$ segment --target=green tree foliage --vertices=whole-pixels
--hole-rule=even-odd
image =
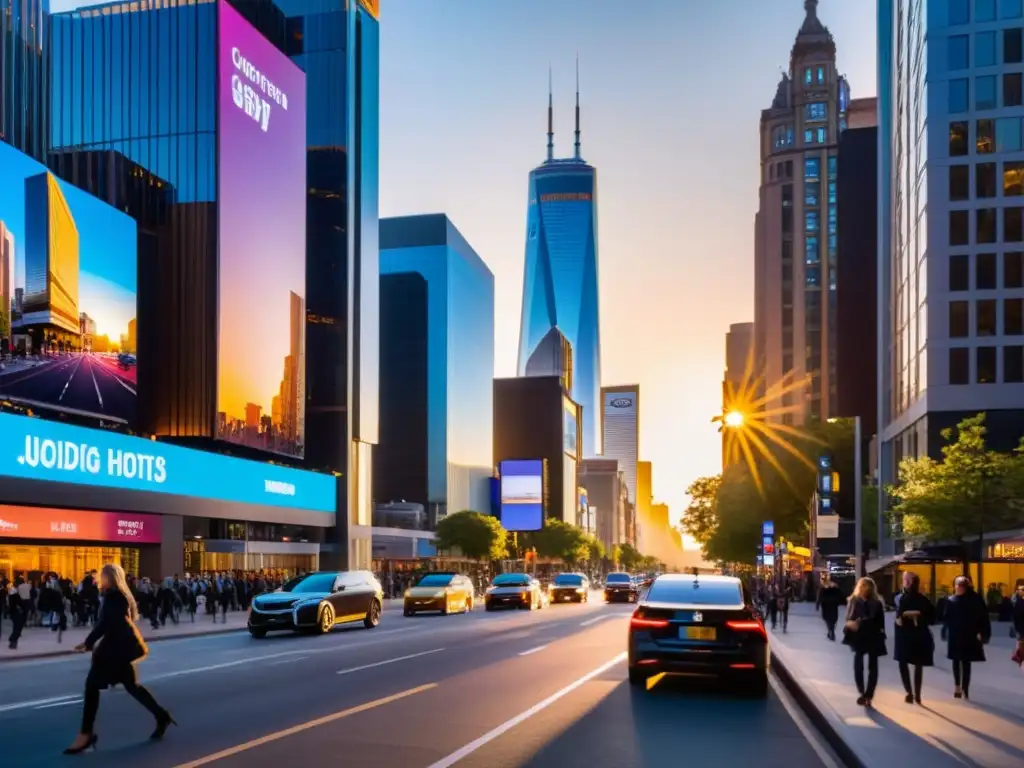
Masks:
[[[539,557],[557,559],[571,565],[587,561],[590,555],[590,537],[579,527],[560,520],[551,518],[546,520],[544,526],[541,530],[525,534],[521,537],[525,546],[534,547]]]
[[[716,505],[716,499],[723,477],[719,476],[701,477],[691,483],[687,490],[690,502],[684,513],[681,524],[682,531],[689,535],[703,547],[714,535],[718,526],[718,521]]]
[[[595,565],[599,564],[606,556],[606,549],[601,541],[595,537],[589,535],[587,540],[588,552],[588,556],[591,563]]]
[[[11,331],[10,324],[10,316],[9,309],[0,305],[0,339],[8,337]]]
[[[635,547],[628,543],[619,544],[618,558],[618,562],[624,570],[631,571],[638,569],[642,564],[644,557]]]
[[[436,529],[436,545],[439,550],[447,550],[458,548],[466,557],[478,559],[498,560],[506,556],[507,548],[507,533],[496,518],[473,511],[466,510],[449,515],[438,522]]]

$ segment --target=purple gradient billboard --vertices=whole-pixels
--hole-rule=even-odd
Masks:
[[[218,170],[219,233],[218,412],[216,432],[218,439],[300,458],[304,453],[305,390],[306,75],[224,1],[220,0],[218,58],[219,165]]]

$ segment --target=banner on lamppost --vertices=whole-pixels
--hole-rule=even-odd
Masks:
[[[817,514],[816,528],[817,528],[816,534],[818,539],[834,539],[839,538],[839,516],[834,514]]]

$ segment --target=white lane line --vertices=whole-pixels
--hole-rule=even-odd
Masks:
[[[59,402],[63,400],[63,398],[81,363],[81,358],[78,358],[75,365],[73,370],[67,380],[58,399]]]
[[[102,396],[100,392],[96,378],[93,364],[90,362],[89,368],[91,377],[99,404],[102,409],[104,407],[103,402]]]
[[[518,654],[520,656],[526,656],[543,650],[549,646],[546,644],[525,651]]]
[[[446,648],[438,648],[430,650],[398,657],[378,662],[372,663],[338,671],[336,674],[341,675],[345,675],[364,670],[387,665],[394,663],[441,652]]]
[[[182,670],[146,677],[146,682],[177,677],[187,675],[246,665],[277,658],[292,657],[304,653],[308,651],[290,651],[280,653],[248,658],[227,662]]]
[[[617,618],[623,618],[626,614],[607,614],[586,620],[580,623],[580,626],[589,626],[608,619]]]
[[[74,699],[71,699],[64,701],[47,704],[34,707],[35,710],[41,710],[71,705],[76,705],[82,703],[83,699],[81,698]]]
[[[67,695],[11,704],[0,705],[0,712],[14,711],[19,709],[30,708],[53,703],[65,701],[71,699],[79,699],[80,697],[77,693]]]
[[[623,652],[604,664],[520,714],[505,722],[479,738],[433,764],[428,768],[449,768],[458,762],[501,736],[529,718],[545,709],[564,697],[625,660],[628,654]]]
[[[828,747],[821,742],[823,738],[807,721],[806,717],[796,704],[787,690],[773,677],[769,677],[769,682],[774,692],[801,733],[820,759],[824,768],[840,768],[840,765],[832,755]]]
[[[303,660],[309,658],[309,655],[304,655],[289,659],[285,659],[271,663],[267,666],[276,666],[286,664],[295,663]]]
[[[111,370],[103,363],[98,363],[99,367],[102,373],[108,376],[134,396],[138,396],[136,390],[130,386],[115,372]]]

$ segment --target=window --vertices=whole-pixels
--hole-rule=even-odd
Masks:
[[[807,182],[804,187],[805,191],[805,206],[810,207],[816,207],[820,205],[819,199],[820,189],[820,182]]]
[[[820,176],[820,158],[806,158],[805,161],[805,174],[804,172],[805,179],[818,179]]]
[[[989,384],[996,383],[996,347],[978,347],[976,351],[976,359],[977,373],[976,381],[980,384]]]
[[[950,122],[949,133],[949,154],[951,157],[956,156],[964,156],[968,154],[968,123],[965,121],[954,121]]]
[[[969,68],[969,50],[968,35],[957,35],[948,37],[948,44],[947,55],[948,53],[947,68],[950,71],[962,70]]]
[[[1020,383],[1024,382],[1024,347],[1020,346],[1007,346],[1003,348],[1003,363],[1004,370],[1003,381],[1006,383]]]
[[[1024,3],[1020,0],[998,0],[999,16],[1000,19],[1008,19],[1021,18],[1024,13]]]
[[[1024,185],[1021,184],[1021,176],[1024,175],[1024,163],[1019,160],[1008,160],[1003,163],[1003,195],[1006,197],[1019,197],[1024,194]]]
[[[988,110],[995,109],[997,105],[996,91],[997,79],[995,75],[975,77],[975,108],[979,110]]]
[[[994,66],[997,62],[996,51],[996,35],[995,31],[977,32],[974,37],[974,63],[976,67]]]
[[[1024,207],[1015,206],[1003,208],[1003,238],[1004,242],[1024,242]]]
[[[828,203],[832,205],[836,204],[836,183],[831,181],[828,184]]]
[[[1006,252],[1003,256],[1003,284],[1004,288],[1020,288],[1024,287],[1024,253],[1020,252]]]
[[[975,290],[995,290],[997,286],[996,254],[992,253],[981,253],[976,255],[975,270]]]
[[[1022,143],[1021,138],[1022,134],[1020,117],[1008,117],[996,119],[996,137],[997,151],[1004,152],[1018,151],[1022,149]]]
[[[1020,106],[1024,101],[1024,80],[1021,73],[1016,72],[1003,74],[1003,107]]]
[[[970,280],[969,261],[969,255],[954,255],[949,258],[949,292],[966,291],[970,289],[969,280]]]
[[[792,125],[778,125],[773,128],[772,137],[773,135],[773,147],[777,149],[783,148],[792,145],[793,129]]]
[[[997,236],[997,209],[993,208],[980,208],[976,210],[976,224],[975,243],[992,243],[996,242]]]
[[[808,67],[804,71],[804,85],[811,85],[813,81],[812,76],[812,69]]]
[[[974,8],[975,22],[981,22],[994,21],[996,18],[996,0],[975,0]]]
[[[805,213],[805,230],[809,232],[817,232],[819,229],[819,215],[817,211],[809,211]]]
[[[979,154],[987,154],[994,152],[994,121],[990,119],[981,119],[976,121],[976,149]]]
[[[996,163],[980,163],[975,166],[976,186],[976,198],[990,198],[995,197],[997,193],[996,180]]]
[[[970,19],[969,9],[970,7],[970,0],[950,0],[948,10],[948,21],[950,26],[968,24]]]
[[[804,131],[804,144],[810,144],[814,143],[814,132],[809,128]]]
[[[988,337],[997,335],[997,311],[996,300],[992,299],[984,299],[976,302],[976,335],[979,337]]]
[[[949,245],[967,245],[969,242],[969,224],[968,211],[964,210],[954,210],[949,212]]]
[[[701,581],[690,576],[676,575],[662,575],[655,579],[649,590],[647,598],[650,602],[677,603],[697,605],[742,606],[743,597],[739,584],[732,581],[713,582],[709,581]]]
[[[959,300],[949,302],[949,338],[964,338],[969,336],[969,301]]]
[[[949,172],[949,197],[951,201],[960,201],[969,199],[969,171],[970,167],[966,165],[951,165],[948,170]]]
[[[837,175],[837,156],[832,155],[827,158],[828,179],[835,179]]]
[[[819,66],[816,73],[817,77],[817,83],[820,85],[825,83],[825,67]]]
[[[949,104],[949,112],[952,114],[964,112],[968,111],[969,107],[968,97],[969,97],[968,78],[958,78],[949,80],[948,84]]]
[[[1024,44],[1022,44],[1022,28],[1018,27],[1016,28],[1008,28],[1003,30],[1003,63],[1022,63],[1024,60]]]
[[[813,102],[805,105],[805,121],[822,121],[827,120],[828,114],[827,103],[823,102]]]
[[[792,178],[793,174],[793,160],[787,160],[785,164],[785,178]],[[792,139],[790,139],[790,143],[792,143]]]
[[[1024,335],[1024,299],[1016,298],[1008,298],[1003,301],[1003,334],[1009,336],[1017,336]]]
[[[805,239],[805,263],[810,264],[815,264],[820,262],[818,239],[816,236],[807,236]]]
[[[954,385],[967,385],[969,382],[969,350],[966,348],[951,348],[949,351],[949,384]]]
[[[818,127],[816,133],[817,144],[823,144],[827,143],[827,128],[823,127]]]
[[[820,266],[807,266],[805,272],[805,284],[809,287],[820,287]]]

